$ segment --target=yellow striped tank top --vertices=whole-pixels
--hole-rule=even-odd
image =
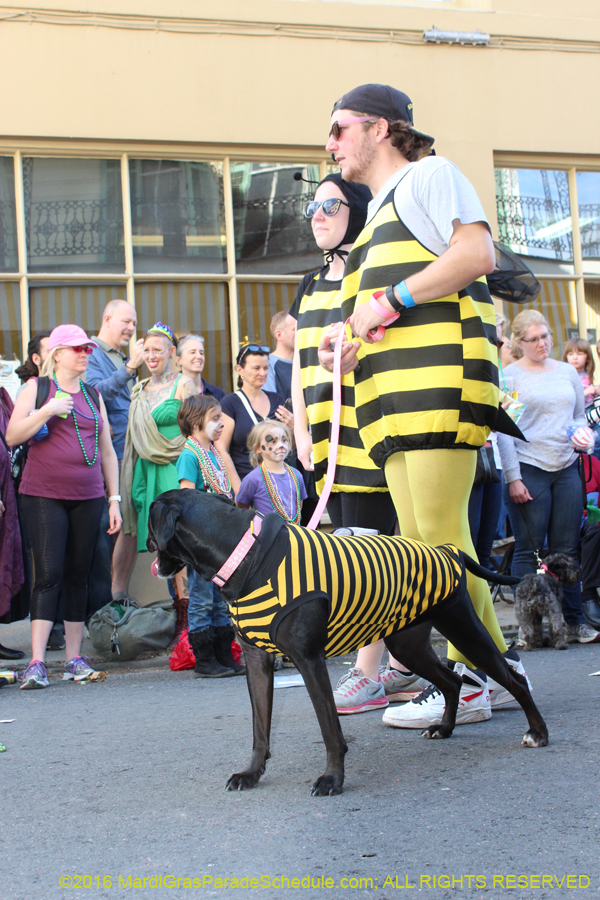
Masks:
[[[321,494],[324,485],[329,451],[332,414],[332,375],[320,365],[317,350],[323,329],[341,319],[341,281],[326,280],[316,272],[299,301],[297,320],[297,339],[300,357],[302,384],[307,412],[312,431],[315,479],[318,493]],[[347,492],[360,492],[387,491],[383,473],[373,462],[366,452],[359,434],[354,401],[354,372],[342,377],[342,402],[340,432],[335,479],[332,491]]]
[[[393,452],[434,448],[476,448],[484,444],[496,418],[498,407],[498,383],[495,310],[484,276],[463,291],[404,310],[379,343],[363,343],[358,356],[361,370],[355,376],[356,411],[361,438],[371,458],[381,467]],[[358,306],[369,302],[372,293],[397,283],[420,271],[437,257],[420,243],[402,222],[395,208],[393,189],[358,238],[347,260],[342,288],[343,318],[348,318]]]
[[[286,614],[316,596],[326,596],[330,604],[326,657],[333,657],[356,650],[407,626],[419,615],[429,612],[454,593],[460,582],[463,571],[458,550],[450,545],[434,548],[420,542],[398,537],[338,537],[288,524],[289,548],[266,582],[230,605],[230,613],[244,640],[272,653],[280,653],[275,644],[277,627]]]

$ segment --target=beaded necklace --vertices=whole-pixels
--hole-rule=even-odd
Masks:
[[[186,439],[184,446],[194,453],[198,461],[204,481],[210,491],[231,497],[232,493],[230,480],[223,461],[213,443],[211,442],[211,450],[217,460],[218,469],[214,464],[208,451],[202,446],[198,440],[191,436]]]
[[[76,414],[74,407],[71,412],[77,435],[83,454],[85,461],[88,466],[94,466],[98,455],[99,441],[99,430],[98,415],[95,408],[88,395],[83,382],[79,379],[79,384],[84,397],[92,412],[95,425],[95,447],[94,456],[91,462],[90,461],[81,437],[79,426],[77,422]],[[56,373],[53,373],[53,379],[56,386],[57,390],[61,390],[56,377]],[[84,418],[91,419],[92,417],[82,413],[77,413]]]
[[[278,492],[276,484],[269,471],[263,462],[260,467],[263,482],[271,502],[277,513],[284,519],[292,524],[299,524],[301,512],[300,503],[300,491],[298,478],[295,470],[284,462],[291,488],[295,487],[295,515],[292,515],[294,504],[293,489],[290,490],[290,509],[289,513],[285,510],[282,499]]]

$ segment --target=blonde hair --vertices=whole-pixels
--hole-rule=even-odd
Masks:
[[[509,321],[507,317],[502,313],[496,312],[495,316],[496,322],[496,326],[501,328],[501,332],[504,337],[508,336],[508,329]]]
[[[54,359],[54,355],[58,350],[65,349],[68,345],[60,345],[55,347],[49,352],[41,370],[40,375],[48,377],[52,379],[56,369],[57,361]]]
[[[254,469],[263,462],[262,455],[258,449],[261,445],[264,432],[275,427],[280,428],[286,435],[291,450],[293,445],[291,429],[285,424],[276,420],[270,419],[265,419],[254,426],[250,432],[247,439],[247,448],[249,452],[249,460]]]
[[[511,342],[523,339],[529,327],[533,325],[545,325],[550,332],[550,327],[544,316],[539,311],[532,309],[524,310],[517,315],[513,321],[512,326]]]

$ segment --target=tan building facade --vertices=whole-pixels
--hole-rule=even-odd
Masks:
[[[525,257],[544,283],[539,304],[551,320],[559,351],[572,331],[600,338],[600,122],[594,88],[600,81],[600,6],[579,0],[566,5],[555,0],[364,0],[360,2],[287,0],[195,0],[60,0],[40,3],[35,9],[20,3],[0,7],[0,51],[5,77],[0,99],[0,354],[21,355],[31,333],[73,320],[92,332],[98,330],[102,306],[111,297],[124,296],[136,304],[141,331],[160,318],[181,334],[194,329],[207,337],[207,380],[229,389],[233,358],[241,340],[268,341],[271,314],[291,304],[301,274],[321,264],[302,210],[312,187],[292,176],[318,179],[332,162],[324,151],[332,102],[346,90],[368,80],[389,83],[409,93],[414,103],[416,126],[436,136],[436,152],[453,160],[474,183],[497,236]]]

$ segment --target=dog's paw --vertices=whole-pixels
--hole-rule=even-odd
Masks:
[[[454,729],[448,725],[444,725],[440,723],[440,724],[429,726],[425,731],[421,732],[421,736],[427,739],[446,739],[450,737]]]
[[[559,650],[564,650],[568,649],[568,643],[565,641],[557,641],[554,645],[554,649]]]
[[[232,791],[237,790],[239,791],[251,789],[257,784],[260,777],[258,773],[247,771],[233,774],[228,780],[225,787],[226,791]]]
[[[531,729],[523,736],[522,745],[527,747],[534,748],[542,747],[548,745],[548,733],[543,734],[536,730]]]
[[[329,775],[322,775],[316,780],[311,789],[311,796],[327,796],[341,794],[343,791],[343,776]]]

